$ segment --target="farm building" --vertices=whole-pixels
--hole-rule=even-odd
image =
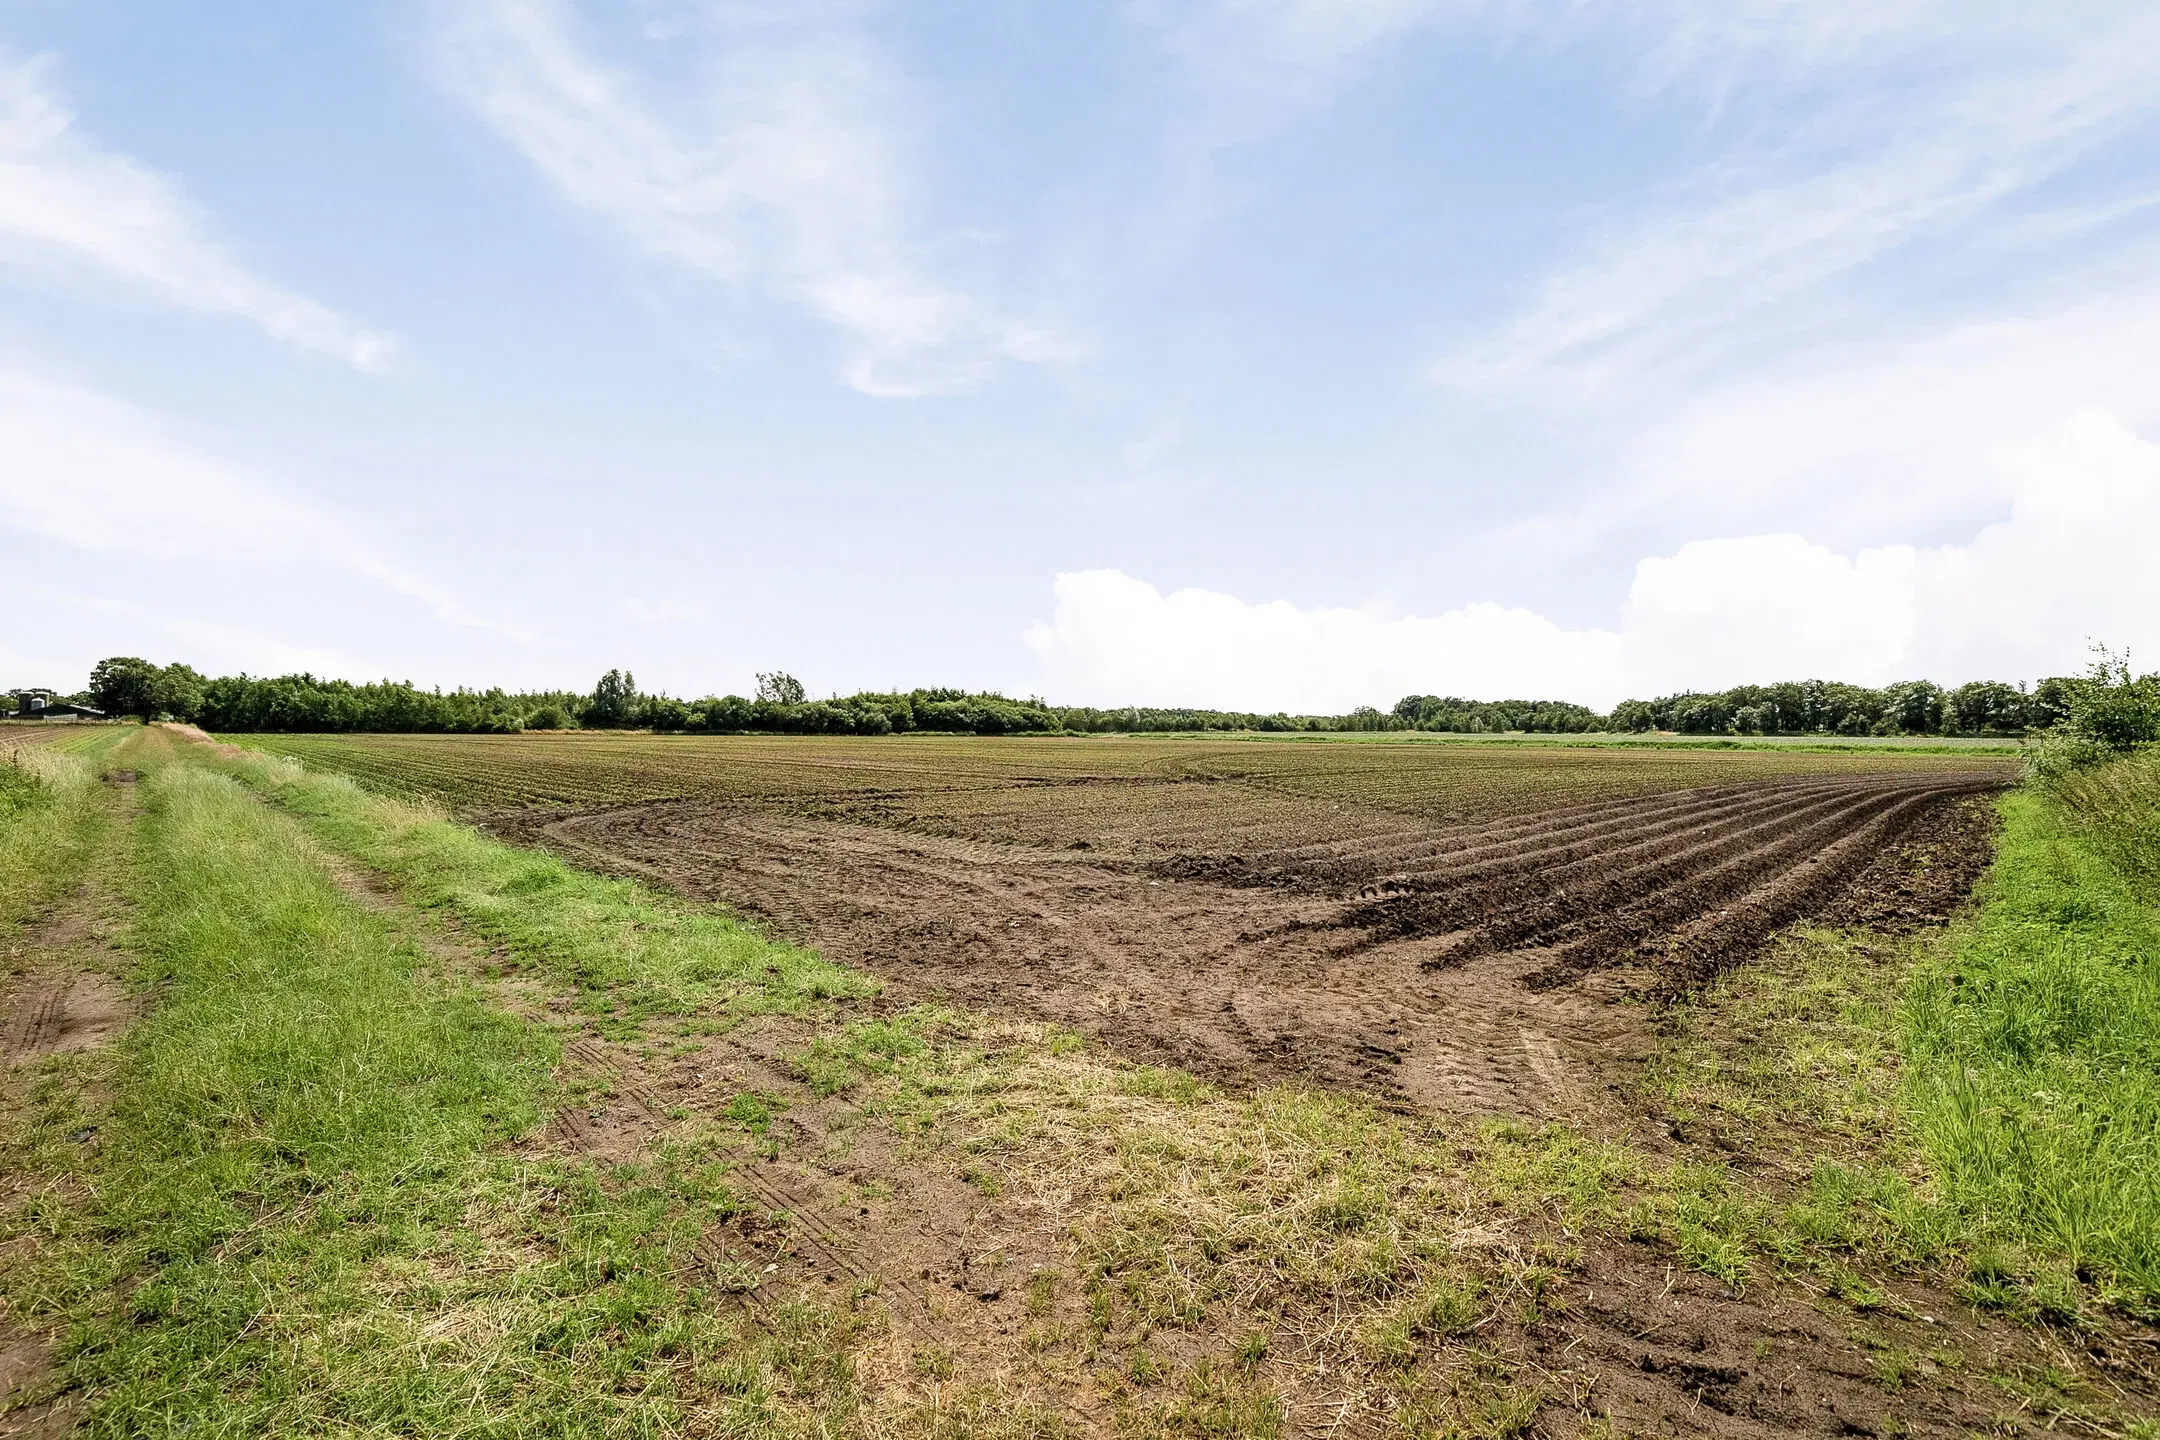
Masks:
[[[6,712],[6,719],[104,719],[103,712],[92,707],[72,703],[62,699],[53,691],[39,687],[12,691],[12,708]]]

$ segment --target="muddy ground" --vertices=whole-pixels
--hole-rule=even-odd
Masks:
[[[1925,923],[1955,907],[1986,860],[1996,772],[1794,778],[1637,796],[1490,822],[1446,824],[1393,815],[1379,834],[1241,853],[1210,847],[1204,822],[1185,850],[1150,857],[938,835],[702,799],[646,802],[583,811],[529,810],[489,817],[496,834],[558,850],[583,865],[655,881],[699,901],[726,903],[827,956],[884,977],[892,1004],[934,1000],[1072,1025],[1129,1056],[1232,1081],[1300,1077],[1374,1094],[1401,1106],[1501,1112],[1566,1112],[1592,1106],[1651,1041],[1637,1002],[1684,989],[1747,954],[1776,928],[1810,915],[1891,925]],[[1204,811],[1208,787],[1163,788],[1165,804]]]

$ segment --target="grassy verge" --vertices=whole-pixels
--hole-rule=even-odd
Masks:
[[[1795,933],[1761,963],[1730,976],[1682,1019],[1683,1040],[1669,1052],[1656,1080],[1683,1126],[1700,1118],[1728,1143],[1755,1153],[1814,1156],[1806,1170],[1786,1173],[1786,1197],[1764,1211],[1763,1248],[1816,1257],[1843,1252],[1947,1270],[1969,1302],[2065,1324],[2094,1302],[2148,1318],[2160,1315],[2160,910],[2149,878],[2160,863],[2160,769],[2146,756],[2054,786],[2005,796],[1999,853],[1970,913],[1945,933],[1901,941],[1825,931]]]
[[[1977,1281],[2016,1274],[2029,1258],[2067,1269],[2117,1304],[2160,1316],[2160,913],[2123,862],[2155,863],[2137,835],[2096,834],[2082,796],[2041,792],[2007,797],[2003,841],[1978,914],[1916,979],[1905,1014],[1906,1104],[1944,1200],[1961,1215],[1982,1250],[1974,1255]],[[2150,837],[2156,812],[2147,809],[2143,834]]]
[[[0,760],[0,932],[18,924],[43,905],[68,892],[79,881],[111,818],[111,806],[99,787],[100,760],[124,737],[119,732],[99,731],[78,739],[8,748]]]
[[[385,800],[343,778],[310,772],[288,760],[248,756],[228,763],[231,772],[308,823],[326,843],[395,881],[405,899],[425,909],[440,910],[577,993],[589,1013],[614,1019],[625,1032],[647,1017],[665,1016],[723,1026],[750,1014],[821,1014],[833,999],[874,994],[874,983],[799,948],[776,944],[725,915],[686,905],[646,887],[585,872],[544,853],[502,846],[428,808]]]
[[[2100,853],[2119,872],[2139,888],[2146,900],[2160,900],[2160,750],[2149,750],[2109,765],[2068,772],[2045,787],[2061,822]]]
[[[739,1205],[706,1155],[690,1144],[607,1169],[514,1149],[551,1102],[552,1036],[501,1014],[333,884],[298,823],[261,805],[232,779],[169,757],[161,737],[143,736],[121,757],[144,768],[135,944],[157,1007],[111,1050],[49,1063],[7,1117],[0,1155],[26,1186],[8,1208],[0,1287],[12,1315],[62,1330],[59,1383],[82,1388],[89,1434],[663,1434],[693,1414],[724,1415],[744,1433],[815,1424],[852,1398],[830,1363],[839,1320],[805,1311],[748,1340],[712,1309],[687,1260],[703,1226]]]

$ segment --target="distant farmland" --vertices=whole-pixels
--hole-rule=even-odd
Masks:
[[[1421,1106],[1499,1111],[1550,1108],[1641,1045],[1635,1017],[1604,1002],[1620,991],[1673,991],[1716,973],[1796,917],[1840,915],[1899,925],[1945,913],[1985,861],[1988,795],[2012,779],[2012,763],[1991,755],[1561,746],[1070,739],[669,737],[584,732],[579,735],[260,737],[251,742],[479,818],[498,834],[744,911],[782,935],[883,976],[902,995],[1054,1020],[1100,1036],[1126,1053],[1220,1077],[1304,1077]]]

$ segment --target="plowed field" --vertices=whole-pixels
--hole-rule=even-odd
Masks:
[[[1230,1080],[1299,1076],[1380,1094],[1404,1105],[1493,1110],[1569,1109],[1593,1102],[1610,1066],[1647,1042],[1638,997],[1678,990],[1746,956],[1774,929],[1809,915],[1897,925],[1947,913],[1985,862],[1992,815],[1984,798],[2010,778],[2006,762],[1957,756],[1125,741],[797,741],[579,737],[364,737],[277,742],[318,762],[459,804],[508,837],[745,911],[783,934],[887,978],[892,1004],[934,998],[1047,1018],[1096,1034],[1125,1052]]]

